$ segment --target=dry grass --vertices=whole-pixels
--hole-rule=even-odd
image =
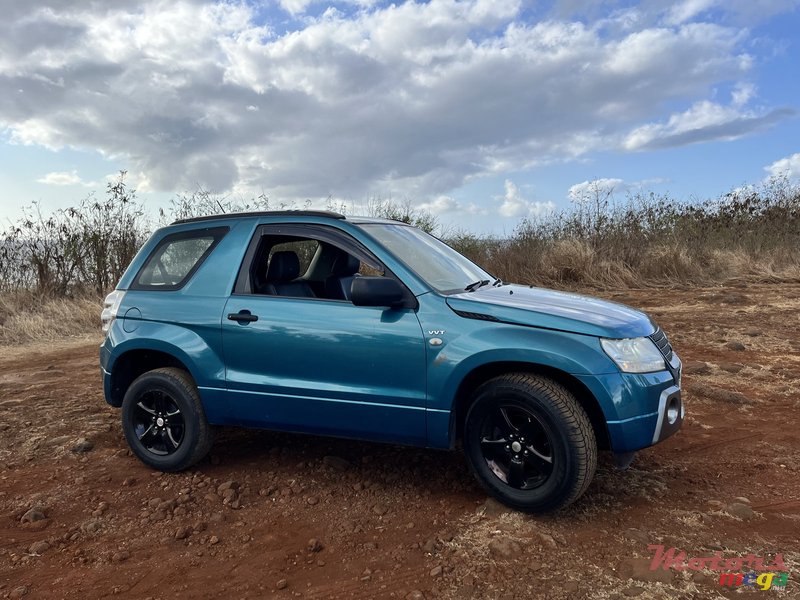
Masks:
[[[9,346],[58,340],[68,338],[96,336],[100,334],[100,322],[99,317],[103,302],[95,296],[83,296],[71,298],[54,298],[43,296],[30,292],[19,291],[0,294],[0,345]]]

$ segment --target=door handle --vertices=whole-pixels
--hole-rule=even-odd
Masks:
[[[229,313],[226,317],[230,320],[240,322],[238,323],[254,322],[258,320],[258,316],[252,314],[247,310],[242,310],[237,313]]]

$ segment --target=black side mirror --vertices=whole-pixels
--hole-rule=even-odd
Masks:
[[[362,276],[353,278],[351,289],[351,300],[354,305],[359,306],[396,307],[401,306],[404,302],[404,291],[400,284],[395,280],[387,277],[373,276]]]

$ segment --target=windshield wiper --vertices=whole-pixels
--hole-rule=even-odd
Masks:
[[[490,280],[481,280],[471,283],[463,289],[468,292],[472,292],[481,287],[490,283]]]
[[[492,284],[493,287],[498,287],[506,284],[503,282],[500,278],[496,278],[494,282]]]

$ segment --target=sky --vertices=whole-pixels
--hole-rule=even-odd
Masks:
[[[429,210],[446,226],[488,233],[508,232],[522,219],[566,208],[597,190],[609,190],[617,200],[644,190],[688,200],[711,197],[776,176],[800,179],[800,0],[600,0],[438,0],[388,3],[375,0],[207,2],[195,0],[0,0],[0,221],[19,219],[23,207],[37,200],[46,211],[73,205],[93,191],[102,194],[109,177],[123,169],[147,209],[154,212],[176,195],[200,189],[236,200],[266,195],[275,206],[346,204],[355,212],[373,198],[389,199]]]

